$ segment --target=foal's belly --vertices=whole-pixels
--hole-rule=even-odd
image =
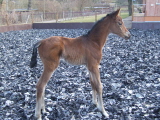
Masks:
[[[83,63],[83,66],[86,62],[85,60],[85,56],[81,54],[76,53],[72,53],[68,54],[64,52],[62,55],[62,58],[67,62],[74,65],[82,65]]]

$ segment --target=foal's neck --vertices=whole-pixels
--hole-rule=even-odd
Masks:
[[[106,41],[106,39],[108,35],[110,32],[109,27],[110,23],[109,19],[105,18],[106,19],[103,19],[97,22],[92,29],[88,32],[87,36],[90,41],[95,41],[93,42],[97,43],[97,44],[101,49],[103,47]]]

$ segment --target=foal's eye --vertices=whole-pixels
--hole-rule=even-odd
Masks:
[[[121,26],[122,24],[122,22],[117,22],[119,23],[117,24]]]

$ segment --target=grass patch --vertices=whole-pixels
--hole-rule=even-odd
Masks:
[[[71,20],[62,21],[62,23],[69,23],[74,22],[72,23],[77,22],[95,22],[95,16],[85,16],[87,17],[82,17],[74,18]],[[129,16],[129,14],[127,13],[120,13],[120,15],[123,19]],[[97,15],[97,20],[101,19],[103,17],[107,15],[105,14],[100,14],[102,15]]]
[[[123,19],[129,17],[129,13],[128,12],[126,13],[120,13],[120,15],[122,18]]]

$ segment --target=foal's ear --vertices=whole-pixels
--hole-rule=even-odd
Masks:
[[[116,12],[115,10],[115,15],[118,16],[118,14],[119,14],[121,9],[119,7],[119,10],[118,8]]]
[[[112,16],[114,17],[118,16],[119,12],[120,14],[120,9],[118,9],[114,12],[113,12]]]
[[[106,16],[110,16],[115,19],[118,15],[120,13],[120,9],[118,9],[112,13]]]

